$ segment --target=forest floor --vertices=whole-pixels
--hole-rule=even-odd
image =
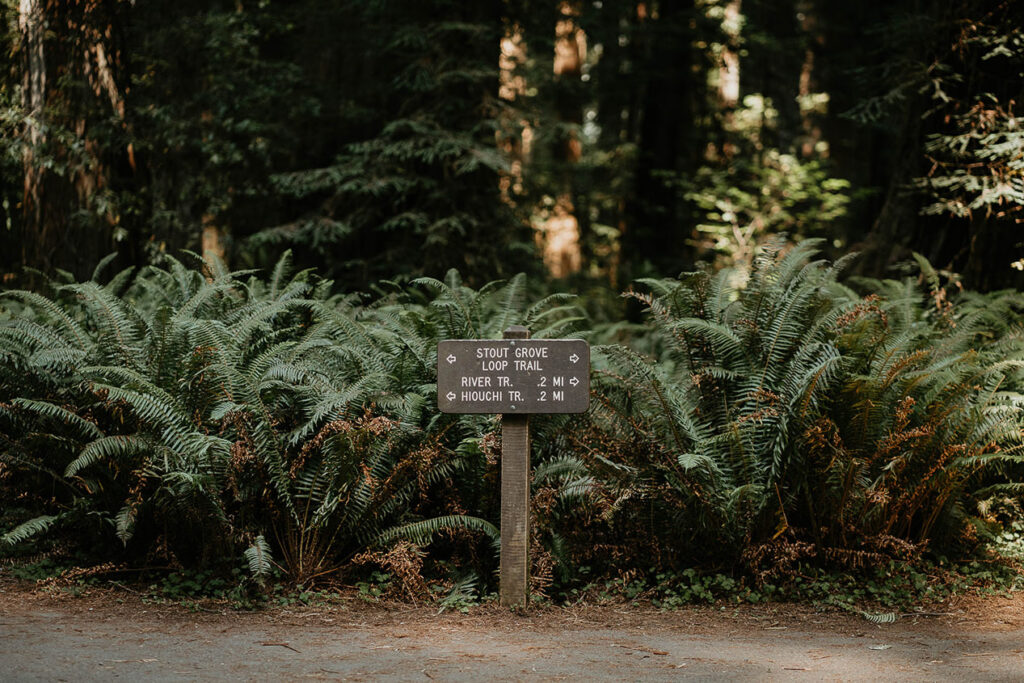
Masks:
[[[529,679],[636,680],[715,679],[742,680],[1021,680],[1024,676],[1024,595],[952,598],[927,615],[904,616],[893,624],[876,625],[857,615],[796,604],[693,607],[670,611],[624,605],[537,608],[519,615],[492,605],[438,615],[436,607],[401,604],[369,604],[355,596],[330,605],[270,608],[244,613],[212,605],[193,610],[179,604],[154,604],[125,589],[90,589],[77,596],[37,589],[35,583],[5,578],[0,572],[0,681],[92,681],[116,679],[155,681],[282,680],[518,680]]]

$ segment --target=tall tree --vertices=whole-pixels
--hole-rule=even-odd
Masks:
[[[867,253],[862,266],[866,272],[882,273],[917,250],[937,264],[964,275],[966,285],[986,289],[1022,284],[1024,279],[1009,266],[1023,255],[1019,225],[1020,208],[1024,203],[1024,182],[1021,178],[1022,139],[1014,109],[1024,96],[1024,43],[1014,3],[1001,0],[961,0],[955,3],[896,3],[884,15],[868,18],[867,29],[893,50],[868,52],[858,72],[876,88],[864,87],[847,116],[874,133],[873,153],[865,156],[863,148],[849,158],[872,159],[876,167],[875,182],[883,188],[873,224],[864,241]],[[831,26],[849,25],[845,16],[829,18]]]
[[[550,272],[557,277],[564,277],[579,271],[581,267],[580,233],[582,217],[578,213],[576,194],[574,190],[574,171],[582,156],[581,128],[583,121],[583,104],[580,82],[586,57],[586,36],[579,25],[580,3],[565,1],[558,6],[559,15],[555,23],[554,57],[552,68],[554,76],[552,87],[556,119],[553,140],[555,148],[552,152],[558,185],[552,189],[555,195],[540,226],[544,247],[544,260]]]
[[[294,64],[273,54],[274,41],[288,39],[288,27],[280,25],[280,8],[266,3],[247,8],[240,3],[161,1],[144,8],[135,6],[126,39],[133,79],[127,135],[138,163],[123,167],[118,179],[122,211],[129,219],[134,246],[142,252],[181,248],[212,251],[222,257],[230,253],[233,238],[243,238],[260,226],[260,218],[273,204],[269,176],[283,162],[283,152],[297,142],[292,130],[310,119],[312,105],[297,93],[300,74]]]
[[[42,0],[20,0],[18,22],[21,41],[23,84],[22,82],[22,110],[24,114],[24,141],[22,154],[24,169],[22,256],[24,262],[40,262],[33,251],[38,248],[41,242],[46,242],[46,228],[43,222],[42,186],[43,168],[40,158],[44,154],[42,147],[45,140],[43,132],[46,89],[46,75],[44,41],[45,24]]]
[[[329,259],[329,273],[346,284],[364,283],[396,274],[438,274],[458,266],[471,281],[484,281],[526,267],[532,255],[524,225],[501,199],[499,177],[510,166],[494,142],[505,103],[499,99],[498,57],[503,28],[500,3],[465,3],[441,0],[430,2],[361,3],[344,6],[334,19],[350,40],[338,60],[356,60],[359,69],[335,67],[348,98],[342,113],[350,117],[349,126],[327,142],[334,153],[328,164],[278,175],[278,188],[291,198],[291,209],[300,215],[253,238],[255,246],[295,245]]]
[[[23,189],[19,225],[21,261],[47,269],[58,267],[84,273],[110,248],[110,225],[115,219],[104,199],[107,188],[107,161],[101,141],[101,119],[116,119],[124,116],[118,37],[115,27],[120,7],[118,0],[67,3],[21,0],[18,6],[18,73],[8,77],[21,82],[21,100],[16,119],[20,124],[20,134],[3,142],[9,153],[19,149],[23,167]]]

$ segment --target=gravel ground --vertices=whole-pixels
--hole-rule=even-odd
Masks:
[[[367,605],[354,597],[336,605],[239,613],[213,606],[196,613],[179,606],[148,605],[133,594],[118,590],[97,590],[77,598],[36,590],[33,584],[0,580],[0,681],[91,681],[118,679],[157,681],[279,680],[309,679],[430,681],[553,679],[600,680],[839,680],[1024,681],[1024,596],[954,600],[930,616],[907,616],[892,624],[876,625],[850,614],[821,612],[800,604],[687,609],[671,612],[624,606],[547,608],[520,615],[495,607],[481,607],[468,614],[439,614],[431,607]]]

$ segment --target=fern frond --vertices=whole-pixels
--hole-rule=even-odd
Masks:
[[[81,435],[87,438],[92,439],[101,437],[102,433],[96,425],[68,409],[58,406],[48,402],[22,398],[15,398],[10,402],[15,406],[32,413],[61,422],[72,427]]]
[[[86,349],[90,347],[89,336],[81,325],[61,306],[55,302],[37,293],[24,290],[10,290],[0,294],[0,296],[17,299],[30,306],[38,308],[47,314],[50,319],[60,324],[62,330],[75,345],[77,349]]]
[[[113,252],[103,257],[97,264],[93,270],[92,275],[90,279],[98,282],[100,273],[113,261],[117,258],[118,254],[117,252]]]
[[[60,515],[42,515],[22,523],[12,530],[0,537],[0,541],[9,545],[14,545],[35,536],[46,532],[60,519]]]
[[[244,551],[243,555],[248,564],[248,567],[251,575],[261,582],[270,575],[273,565],[273,561],[270,547],[262,534],[259,534],[253,541],[252,545]]]
[[[136,519],[136,514],[134,506],[130,504],[125,504],[119,511],[114,518],[115,532],[118,539],[126,546],[128,542],[134,534]]]
[[[449,515],[407,524],[397,527],[393,527],[377,535],[374,541],[374,545],[385,545],[399,539],[405,539],[422,546],[428,545],[434,535],[443,531],[455,529],[465,529],[482,533],[490,538],[495,549],[500,548],[500,533],[494,525],[480,518],[466,515]]]
[[[75,476],[84,469],[102,460],[115,460],[142,453],[152,450],[153,446],[146,438],[137,436],[113,435],[100,438],[86,445],[81,452],[65,469],[64,476],[69,478]]]

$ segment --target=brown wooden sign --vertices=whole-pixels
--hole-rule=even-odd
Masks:
[[[589,407],[589,378],[590,356],[589,344],[582,340],[509,339],[476,339],[472,340],[445,340],[438,343],[438,409],[446,413],[493,413],[514,414],[583,413]]]
[[[582,413],[588,409],[590,353],[588,344],[582,340],[559,340],[529,339],[528,328],[512,325],[504,331],[504,339],[445,340],[438,343],[438,408],[445,413],[502,413],[501,499],[500,604],[512,607],[525,607],[529,604],[530,482],[530,415],[545,413]]]

